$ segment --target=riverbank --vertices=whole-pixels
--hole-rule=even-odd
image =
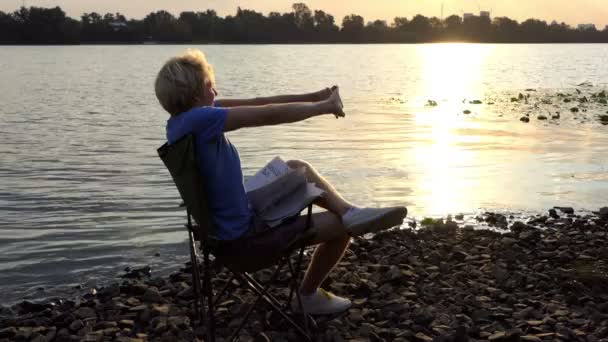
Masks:
[[[354,306],[346,315],[320,322],[321,341],[556,341],[608,341],[608,207],[595,214],[577,215],[569,208],[551,209],[548,215],[538,215],[522,219],[489,212],[473,218],[479,225],[492,226],[507,233],[478,230],[463,217],[424,220],[408,229],[385,232],[368,239],[355,239],[345,257],[325,284],[326,289],[353,299]],[[187,267],[167,277],[148,278],[143,271],[140,277],[91,291],[76,300],[57,300],[47,303],[23,302],[12,307],[0,307],[0,341],[64,341],[75,340],[165,341],[190,340],[203,337],[204,328],[191,329],[192,316],[190,305],[193,292]],[[297,336],[266,309],[261,316],[255,313],[244,336],[266,336],[273,341],[297,341]],[[243,291],[235,291],[231,297],[219,305],[218,334],[226,336],[247,307],[244,303],[250,295]],[[227,274],[220,272],[216,289],[227,279]],[[259,272],[256,276],[263,280],[269,276],[267,272]],[[276,294],[280,298],[287,297],[287,290],[283,289]]]

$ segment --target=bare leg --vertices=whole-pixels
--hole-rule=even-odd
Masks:
[[[341,217],[343,215],[350,209],[353,205],[344,199],[330,183],[324,178],[307,162],[300,160],[291,160],[286,162],[290,167],[295,169],[300,168],[304,168],[309,181],[313,182],[319,188],[326,192],[322,197],[314,203]]]
[[[350,236],[348,236],[341,221],[340,217],[330,212],[318,213],[313,215],[313,222],[318,235],[314,242],[317,246],[314,252],[300,288],[301,294],[308,295],[315,293],[316,291],[335,266],[341,259],[350,242]]]

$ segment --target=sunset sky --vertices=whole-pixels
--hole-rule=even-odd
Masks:
[[[338,25],[345,15],[353,13],[361,15],[367,20],[384,19],[390,23],[395,16],[411,17],[418,13],[428,16],[441,16],[441,3],[444,3],[444,15],[461,14],[465,12],[478,12],[478,8],[492,11],[492,16],[506,16],[521,21],[531,17],[550,21],[555,20],[573,25],[584,23],[594,23],[602,30],[608,23],[608,0],[511,0],[507,1],[493,0],[379,0],[372,1],[365,0],[310,0],[304,1],[311,9],[321,9],[335,16]],[[61,6],[71,17],[79,17],[82,13],[95,11],[104,13],[118,11],[129,17],[141,18],[151,11],[165,9],[175,14],[185,10],[197,10],[214,9],[222,16],[234,14],[237,6],[262,12],[266,14],[271,11],[285,12],[290,10],[291,4],[298,1],[286,0],[130,0],[25,0],[26,6]],[[23,0],[0,0],[0,11],[12,11],[21,6]]]

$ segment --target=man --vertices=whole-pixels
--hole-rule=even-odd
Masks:
[[[158,100],[170,116],[166,126],[167,139],[170,144],[191,133],[195,134],[201,175],[207,192],[218,239],[250,248],[255,256],[255,250],[280,249],[284,243],[302,232],[306,227],[306,218],[299,217],[273,228],[268,227],[251,210],[244,187],[240,158],[237,150],[223,133],[247,127],[255,127],[297,122],[321,115],[331,114],[338,118],[345,117],[338,87],[328,88],[314,93],[299,95],[287,95],[250,99],[216,99],[214,71],[200,50],[190,50],[184,55],[172,58],[161,69],[156,80],[155,89]],[[373,227],[387,228],[401,223],[407,212],[405,207],[383,208],[360,208],[347,201],[308,163],[298,160],[287,161],[290,168],[304,168],[308,180],[324,191],[324,195],[314,203],[328,211],[312,215],[312,223],[317,235],[313,243],[317,245],[301,286],[300,291],[304,310],[311,314],[330,314],[345,311],[351,306],[350,300],[333,295],[320,289],[320,285],[342,257],[350,241],[349,231],[369,231]]]

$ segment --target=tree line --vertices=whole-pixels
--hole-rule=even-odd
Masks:
[[[290,13],[270,12],[267,16],[253,10],[238,8],[236,14],[220,17],[213,9],[202,12],[185,11],[176,16],[164,10],[153,12],[142,19],[128,19],[120,13],[84,13],[79,20],[68,17],[61,8],[23,7],[11,13],[0,12],[0,44],[85,44],[108,43],[143,43],[147,42],[170,43],[409,43],[458,41],[492,43],[608,43],[608,27],[601,31],[594,28],[580,30],[563,23],[548,23],[542,20],[532,19],[520,22],[504,17],[473,16],[465,18],[455,15],[442,19],[417,15],[411,18],[397,17],[390,23],[380,20],[366,22],[362,16],[354,14],[344,16],[339,27],[333,15],[320,10],[311,10],[305,3],[294,3]]]

